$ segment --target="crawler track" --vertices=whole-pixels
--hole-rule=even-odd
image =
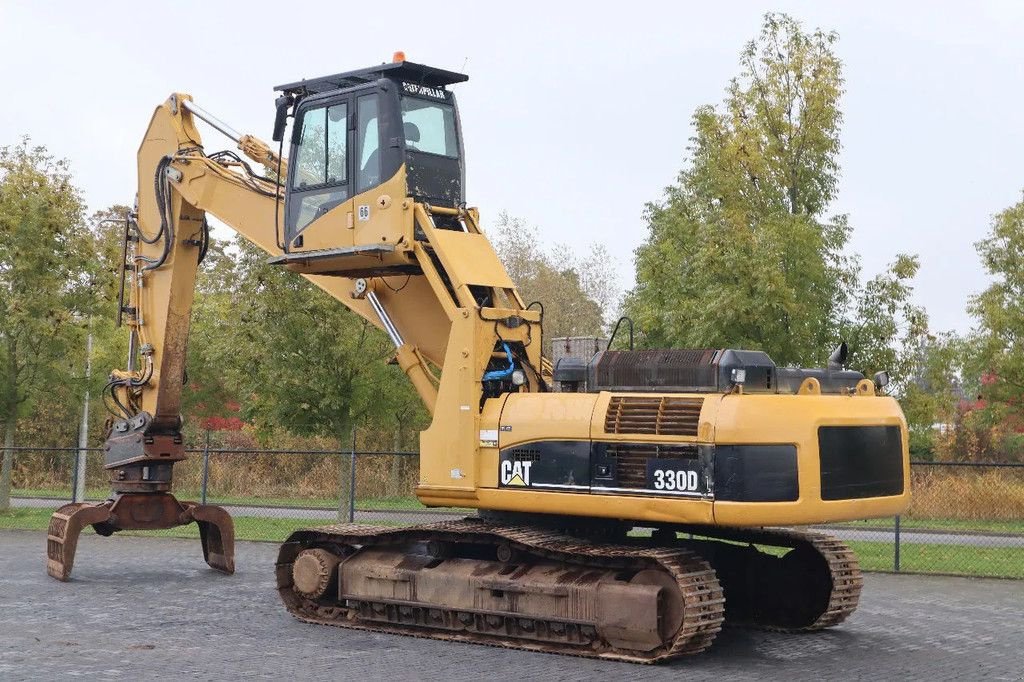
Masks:
[[[714,571],[702,557],[686,547],[640,547],[590,542],[544,529],[467,519],[401,529],[343,525],[296,531],[281,548],[276,568],[278,590],[289,611],[299,619],[313,623],[530,650],[653,664],[708,649],[723,624],[725,598]],[[402,558],[397,570],[373,567],[352,579],[324,580],[325,591],[317,598],[301,592],[294,583],[295,563],[302,553],[320,549],[341,560],[341,570],[362,555]],[[418,572],[451,571],[454,586],[460,561],[472,570],[472,589],[487,593],[486,586],[505,588],[489,590],[504,597],[500,609],[477,595],[473,606],[432,603],[415,589]],[[653,613],[628,614],[600,603],[599,596],[635,589],[657,594]],[[565,613],[541,617],[522,606],[538,595],[555,603],[565,600],[570,606]],[[406,592],[382,597],[379,590],[351,592],[362,578],[397,585]],[[539,574],[558,577],[550,585],[529,584],[528,566],[540,567]],[[503,563],[509,567],[502,582],[487,582],[490,570]],[[653,630],[629,630],[633,623],[656,617]],[[424,563],[415,548],[432,547],[434,560]],[[649,641],[636,647],[628,643],[633,636]],[[446,568],[445,557],[462,557],[449,562],[453,568]],[[513,581],[526,574],[521,589]],[[504,594],[518,591],[518,600]]]
[[[663,545],[688,547],[708,559],[716,571],[726,593],[728,623],[783,632],[810,632],[832,627],[844,621],[857,607],[863,583],[860,567],[852,549],[842,541],[822,533],[784,529],[738,529],[715,527],[692,527],[684,530],[713,540],[680,540]],[[788,548],[790,552],[780,557],[757,550],[753,545]]]

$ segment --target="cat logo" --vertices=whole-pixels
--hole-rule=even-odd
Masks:
[[[533,462],[522,462],[505,460],[500,463],[500,481],[503,486],[516,486],[523,487],[530,486],[530,470]]]

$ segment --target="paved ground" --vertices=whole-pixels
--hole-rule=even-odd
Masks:
[[[976,547],[1024,547],[1024,535],[971,532],[942,532],[903,529],[900,536],[901,544],[931,544]],[[332,509],[322,509],[240,505],[225,505],[225,509],[234,517],[299,518],[330,523],[337,521],[337,511]],[[467,513],[432,510],[388,510],[376,511],[364,510],[356,511],[355,521],[367,523],[420,523],[463,518]],[[893,530],[847,528],[832,526],[824,530],[829,534],[846,541],[894,542]],[[56,509],[63,502],[44,498],[13,498],[13,506]]]
[[[299,679],[392,680],[534,680],[673,679],[728,681],[750,679],[925,679],[929,680],[1024,679],[1024,582],[917,576],[868,575],[861,607],[846,624],[829,632],[790,636],[742,630],[725,630],[708,653],[665,666],[645,667],[303,625],[285,614],[271,585],[275,545],[240,542],[237,555],[238,573],[230,577],[211,572],[202,562],[198,541],[152,538],[83,536],[71,584],[56,583],[44,574],[44,536],[35,532],[0,531],[0,680],[63,679],[74,676],[139,679],[168,678],[225,679],[283,677]]]

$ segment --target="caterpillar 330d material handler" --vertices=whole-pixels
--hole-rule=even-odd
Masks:
[[[389,335],[396,358],[433,417],[421,437],[418,500],[431,507],[478,508],[474,518],[405,528],[341,525],[297,531],[282,545],[276,566],[277,585],[288,612],[308,622],[526,649],[652,663],[706,650],[725,620],[777,630],[806,631],[837,625],[855,609],[862,579],[854,554],[842,542],[818,533],[770,528],[895,515],[909,502],[907,429],[897,401],[880,394],[885,379],[843,369],[839,356],[822,369],[781,368],[762,352],[735,350],[605,350],[588,360],[551,365],[542,354],[542,311],[525,304],[464,200],[463,140],[452,86],[467,76],[397,59],[390,64],[280,86],[274,135],[279,151],[251,136],[238,134],[179,93],[156,108],[139,151],[137,210],[126,224],[126,301],[120,307],[132,334],[128,370],[113,372],[109,391],[118,412],[105,447],[113,494],[103,505],[68,504],[53,515],[48,541],[49,573],[67,580],[79,531],[91,523],[99,533],[198,522],[207,563],[229,574],[233,569],[233,522],[221,508],[178,501],[170,494],[173,464],[183,458],[179,411],[194,281],[209,239],[208,212],[268,252],[269,262],[304,277]],[[233,138],[245,155],[270,171],[260,175],[235,152],[206,153],[197,128],[197,118]],[[289,117],[293,118],[287,162],[281,156]]]

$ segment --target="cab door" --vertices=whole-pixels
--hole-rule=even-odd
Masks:
[[[289,251],[331,248],[341,245],[343,238],[340,230],[345,228],[351,213],[353,191],[351,149],[353,145],[354,127],[353,97],[343,96],[320,101],[301,108],[296,123],[289,171],[285,223],[286,242]]]

